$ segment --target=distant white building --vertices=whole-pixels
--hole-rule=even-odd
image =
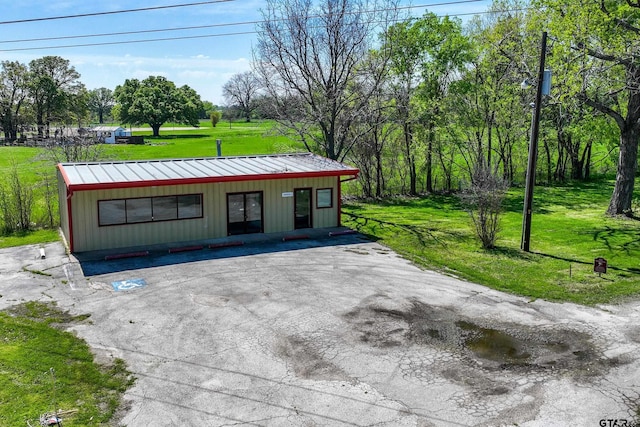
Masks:
[[[101,142],[112,144],[116,143],[116,138],[121,137],[126,137],[131,136],[131,131],[130,131],[118,126],[97,126],[90,130],[98,139]]]

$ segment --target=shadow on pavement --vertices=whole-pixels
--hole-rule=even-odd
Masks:
[[[170,253],[166,247],[148,251],[148,255],[135,257],[106,260],[103,252],[95,252],[81,253],[75,255],[86,277],[132,270],[210,260],[298,250],[302,249],[332,246],[350,245],[370,241],[365,236],[356,233],[331,237],[327,235],[287,241],[272,239],[248,242],[240,246],[210,248],[205,244],[202,249],[174,253]],[[121,250],[121,254],[129,251]]]

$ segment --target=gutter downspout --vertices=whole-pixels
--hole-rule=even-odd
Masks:
[[[337,177],[338,181],[337,186],[338,192],[337,203],[338,207],[337,212],[337,225],[338,227],[342,226],[341,217],[341,210],[342,206],[341,197],[342,193],[341,188],[341,183],[346,182],[354,180],[358,178],[358,173],[355,173],[357,174],[349,178],[342,180],[341,181],[340,176]]]
[[[73,225],[72,206],[71,199],[74,193],[67,185],[67,195],[66,199],[67,203],[67,215],[69,231],[69,250],[72,254],[74,251]]]

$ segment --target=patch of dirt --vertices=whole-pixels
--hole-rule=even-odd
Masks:
[[[341,369],[325,359],[321,353],[306,340],[300,337],[292,336],[281,337],[276,344],[275,352],[280,357],[286,360],[296,376],[307,379],[330,380],[343,380],[348,377]]]
[[[625,334],[630,340],[636,343],[640,343],[640,327],[632,327],[627,330]]]
[[[50,325],[65,328],[67,325],[89,321],[90,314],[75,315],[71,315],[68,311],[64,311],[58,308],[55,302],[46,303],[34,301],[31,301],[15,305],[4,310],[8,314],[15,317],[22,317],[36,321],[44,322]]]
[[[569,371],[575,378],[585,380],[598,376],[611,367],[625,362],[606,359],[588,334],[561,327],[543,328],[517,324],[489,324],[465,317],[448,308],[434,307],[417,300],[410,300],[400,303],[392,301],[384,295],[375,295],[364,300],[360,305],[344,315],[345,319],[352,324],[358,340],[374,347],[427,346],[451,352],[467,360],[475,362],[475,366],[485,370],[538,371]],[[498,395],[502,390],[494,390]]]

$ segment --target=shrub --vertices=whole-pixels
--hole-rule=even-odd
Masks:
[[[33,188],[25,184],[19,176],[15,163],[8,177],[6,184],[0,184],[0,213],[3,224],[3,233],[8,234],[18,231],[28,231],[31,227],[31,218],[33,210],[34,194]]]
[[[500,219],[502,212],[502,204],[509,186],[507,181],[487,167],[483,166],[477,166],[472,173],[471,181],[461,193],[460,198],[474,225],[476,233],[482,244],[483,248],[488,249],[494,248],[497,237],[500,230],[499,225]]]
[[[220,120],[222,115],[221,112],[218,111],[214,111],[210,113],[210,119],[213,127],[216,127],[217,124]]]

